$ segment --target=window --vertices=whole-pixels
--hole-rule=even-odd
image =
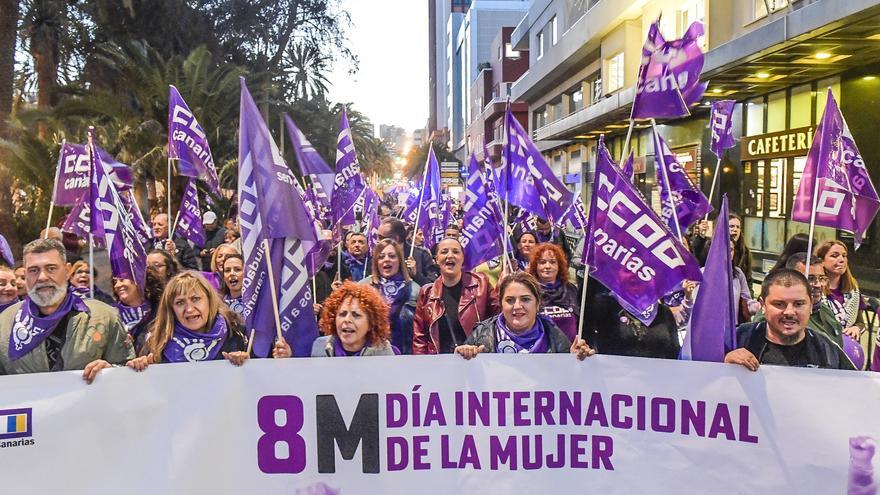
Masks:
[[[540,60],[543,56],[544,52],[544,34],[542,30],[541,32],[537,33],[536,38],[536,43],[537,53],[536,60]]]
[[[519,59],[520,57],[520,52],[516,50],[514,50],[511,43],[506,43],[504,48],[505,50],[505,57],[511,59]]]
[[[557,16],[553,16],[549,23],[551,35],[551,45],[554,46],[558,43],[558,27]]]
[[[607,93],[611,93],[623,87],[624,83],[624,53],[620,52],[606,61],[606,65]]]
[[[571,102],[571,111],[575,112],[583,108],[583,89],[579,88],[570,94]]]
[[[552,109],[552,113],[550,117],[551,121],[556,121],[563,117],[563,104],[560,97],[560,99],[550,104]]]
[[[534,128],[539,128],[545,126],[547,122],[547,111],[546,107],[538,108],[534,113]]]
[[[498,60],[502,60],[502,59],[504,55],[504,47],[500,46],[499,45],[498,52]]]
[[[777,12],[788,5],[788,0],[754,0],[754,18],[757,19],[764,17],[771,13]]]
[[[602,96],[602,90],[603,92],[602,83],[602,77],[598,77],[591,82],[592,92],[592,104],[598,103]]]

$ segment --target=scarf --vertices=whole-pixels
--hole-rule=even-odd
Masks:
[[[402,308],[409,299],[410,292],[409,285],[405,280],[402,273],[400,272],[387,279],[379,276],[378,290],[390,307],[389,314],[391,337],[392,344],[401,349],[405,348],[404,338],[401,319],[400,317]]]
[[[522,271],[526,271],[528,267],[529,262],[526,258],[522,256],[518,249],[515,255],[515,261],[518,266],[518,270]]]
[[[858,289],[843,293],[839,287],[836,289],[832,289],[826,300],[829,307],[833,312],[843,328],[847,328],[854,325],[858,317],[861,298]]]
[[[334,352],[333,357],[351,357],[362,356],[366,350],[370,345],[369,339],[367,341],[362,349],[356,353],[350,354],[344,349],[339,338],[335,336],[331,337],[333,343]]]
[[[151,308],[149,303],[145,301],[143,304],[135,307],[128,306],[120,302],[119,302],[114,305],[119,312],[120,318],[124,327],[129,334],[133,334],[133,331],[137,325],[147,317],[148,317],[151,311]]]
[[[359,260],[345,250],[342,252],[343,262],[349,270],[353,281],[359,281],[363,278],[366,266],[366,256],[361,260]]]
[[[163,350],[163,357],[168,362],[195,362],[213,360],[219,355],[228,335],[228,324],[222,316],[217,315],[214,324],[208,332],[202,333],[193,332],[175,321],[173,334]]]
[[[54,331],[61,320],[72,311],[84,312],[89,313],[89,308],[81,298],[75,297],[68,286],[66,295],[58,309],[50,315],[45,316],[41,314],[38,307],[29,296],[25,298],[23,303],[15,315],[9,345],[9,354],[10,360],[15,361],[37,347]]]
[[[232,297],[229,295],[224,296],[224,301],[229,307],[232,310],[237,314],[243,317],[245,316],[244,313],[245,309],[244,305],[242,301],[242,296],[236,297]]]
[[[528,330],[520,334],[513,333],[507,326],[503,315],[499,315],[496,321],[496,353],[547,353],[549,346],[548,339],[545,333],[544,326],[540,318],[536,318],[535,324]]]

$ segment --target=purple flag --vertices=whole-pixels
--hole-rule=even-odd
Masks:
[[[682,358],[701,361],[724,362],[725,352],[735,349],[735,340],[737,303],[734,299],[732,265],[729,231],[727,228],[716,228],[710,246],[703,273],[703,280],[698,289],[682,350]],[[726,193],[722,199],[722,203],[719,218],[728,218],[728,202]]]
[[[720,160],[725,150],[735,146],[735,140],[732,133],[732,112],[735,104],[735,100],[717,100],[712,102],[710,122],[711,128],[711,138],[710,149]]]
[[[444,231],[441,225],[441,220],[439,211],[441,199],[439,164],[431,146],[428,155],[418,208],[419,208],[417,229],[421,230],[424,237],[424,246],[429,249],[442,239]]]
[[[8,242],[4,236],[0,234],[0,260],[4,263],[9,267],[15,267],[15,260],[10,246]]]
[[[89,199],[86,195],[82,201],[75,205],[68,214],[62,227],[62,231],[72,233],[82,238],[88,238],[91,231],[90,222],[90,216]],[[96,247],[104,247],[103,240],[99,238],[93,239]]]
[[[74,206],[81,202],[88,191],[90,161],[87,145],[64,143],[60,149],[56,183],[53,193],[53,203],[59,206]],[[104,150],[95,145],[96,150],[105,171],[116,186],[117,191],[129,190],[133,183],[132,172],[128,166],[119,162]]]
[[[136,232],[139,241],[144,247],[148,246],[153,236],[151,228],[147,226],[146,222],[138,205],[134,198],[133,191],[120,191],[120,198],[130,220]]]
[[[238,200],[239,218],[242,234],[242,251],[246,267],[242,299],[247,328],[254,331],[254,351],[257,356],[269,356],[276,333],[272,297],[276,298],[282,334],[292,348],[295,356],[308,356],[313,341],[318,335],[309,283],[307,256],[315,247],[318,237],[315,225],[307,210],[293,175],[282,159],[265,123],[242,78],[240,111]],[[267,255],[271,256],[272,273],[276,291],[271,291]]]
[[[661,207],[661,217],[672,232],[678,234],[679,230],[683,234],[687,228],[712,210],[707,198],[693,182],[661,136],[654,131],[655,164],[658,170],[657,174],[657,183],[660,191]],[[670,201],[670,194],[675,204],[675,215],[673,216]],[[665,177],[669,178],[669,185],[666,184]],[[665,174],[662,172],[665,164]],[[676,220],[679,224],[676,229]]]
[[[634,158],[632,150],[627,158],[627,159],[622,168],[622,174],[626,177],[632,182],[634,178]]]
[[[575,198],[571,206],[562,219],[563,223],[558,224],[559,228],[564,228],[564,223],[567,222],[571,224],[575,230],[581,230],[586,231],[588,219],[586,209],[580,194],[575,194]]]
[[[300,167],[301,175],[308,175],[312,183],[313,195],[324,210],[329,210],[331,200],[330,199],[334,187],[335,173],[323,159],[288,115],[284,114],[285,121],[294,152]]]
[[[455,219],[453,213],[453,201],[451,196],[447,195],[443,202],[440,212],[440,226],[444,232],[449,225],[454,223]]]
[[[555,175],[525,131],[508,108],[505,117],[505,127],[507,134],[507,141],[502,152],[503,164],[501,194],[512,204],[520,207],[555,224],[559,221],[574,199],[573,195]]]
[[[592,275],[639,312],[645,311],[684,280],[701,280],[699,264],[645,202],[630,181],[622,175],[617,165],[607,158],[607,152],[598,153],[585,249],[587,253],[587,264],[594,268]],[[604,148],[604,142],[600,140],[600,148]]]
[[[502,216],[492,196],[488,191],[490,178],[493,174],[492,168],[481,170],[476,157],[472,153],[468,167],[468,176],[465,195],[463,226],[461,234],[461,242],[464,249],[464,270],[469,271],[482,263],[502,255],[503,249],[503,237]]]
[[[196,185],[196,181],[191,178],[188,183],[179,207],[178,218],[174,233],[192,242],[199,247],[205,246],[205,235],[202,220],[202,212],[199,204],[198,191]]]
[[[406,203],[401,215],[401,219],[410,224],[415,224],[418,208],[421,190],[418,188],[414,187],[409,190],[409,195]],[[419,178],[417,184],[422,184],[422,178]]]
[[[89,127],[89,145],[92,150],[91,178],[89,192],[90,230],[94,236],[102,238],[109,254],[112,274],[114,278],[130,279],[140,286],[145,282],[146,254],[143,244],[139,241],[137,232],[114,184],[105,170],[94,144],[94,129]]]
[[[215,194],[220,195],[218,178],[210,148],[204,131],[174,85],[169,85],[168,144],[168,159],[178,159],[178,171],[180,175],[198,178],[208,183],[211,189]]]
[[[632,118],[674,118],[690,115],[689,107],[700,101],[707,86],[699,80],[704,61],[703,54],[698,45],[698,38],[704,34],[703,24],[697,22],[693,23],[681,39],[666,42],[660,31],[659,20],[651,25],[647,38],[642,50],[642,57],[632,112]]]
[[[364,220],[364,233],[367,240],[369,253],[373,248],[379,239],[378,232],[381,222],[379,215],[379,206],[381,201],[378,195],[370,188],[365,188],[364,212],[363,216]]]
[[[864,161],[829,88],[824,114],[813,139],[792,209],[792,220],[809,223],[815,199],[815,224],[853,232],[855,249],[859,247],[866,231],[880,207],[880,199],[865,167]],[[814,190],[818,192],[818,198],[814,198]]]
[[[333,223],[338,234],[342,227],[355,224],[356,220],[354,209],[355,203],[366,187],[357,158],[352,134],[345,109],[343,109],[337,143],[336,168],[334,187],[331,197],[331,208]]]

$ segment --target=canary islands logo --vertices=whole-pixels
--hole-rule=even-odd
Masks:
[[[32,437],[32,408],[0,410],[0,448],[34,445],[34,439]]]

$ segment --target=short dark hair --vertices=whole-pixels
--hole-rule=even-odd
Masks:
[[[451,223],[447,226],[446,226],[445,230],[451,229],[455,230],[459,232],[461,231],[461,229],[457,224]]]
[[[766,299],[771,286],[778,285],[788,287],[799,284],[804,287],[808,296],[811,294],[811,288],[808,279],[801,273],[795,270],[787,268],[783,268],[771,272],[767,275],[762,283],[760,296],[762,300]]]
[[[23,258],[29,254],[35,253],[33,254],[45,253],[53,250],[58,251],[62,259],[66,261],[66,250],[62,242],[60,241],[48,238],[40,238],[30,242],[23,247]]]
[[[536,278],[527,272],[523,271],[518,271],[507,276],[502,279],[498,287],[498,296],[499,300],[503,299],[506,289],[513,283],[518,283],[525,286],[536,298],[539,307],[542,305],[542,299],[540,286]]]
[[[407,232],[406,225],[401,220],[394,218],[385,218],[382,222],[383,225],[389,225],[390,230],[390,234],[395,237],[394,241],[395,240],[402,244],[406,243],[407,237]]]
[[[789,257],[785,264],[785,268],[792,269],[796,269],[797,264],[802,264],[806,265],[807,256],[807,252],[799,252],[794,254]],[[823,265],[823,260],[816,256],[810,256],[810,265]]]

